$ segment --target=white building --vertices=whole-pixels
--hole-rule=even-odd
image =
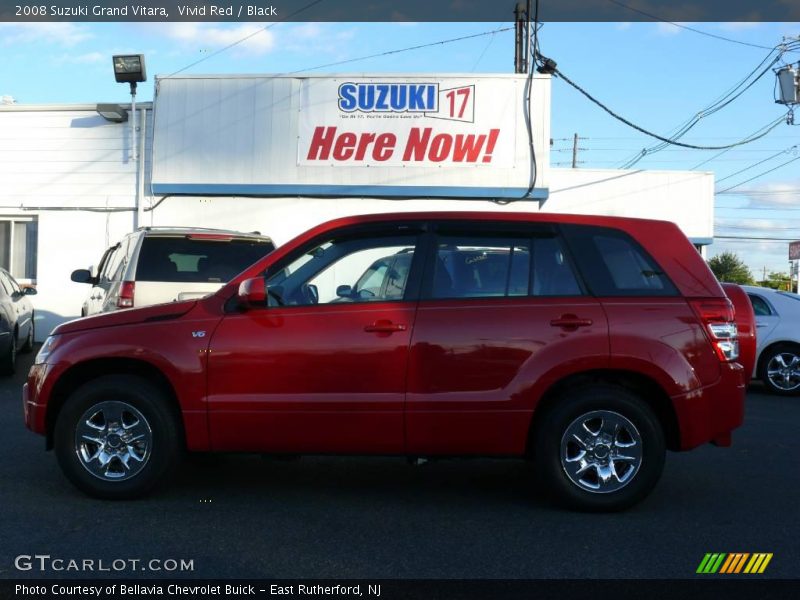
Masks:
[[[69,281],[72,270],[96,264],[105,248],[136,227],[152,225],[200,226],[262,231],[280,244],[317,223],[348,214],[426,210],[485,210],[499,212],[561,212],[658,218],[675,222],[699,246],[711,243],[713,235],[713,173],[707,172],[554,169],[549,166],[550,112],[550,78],[538,75],[531,81],[530,138],[525,107],[528,81],[524,75],[427,75],[287,77],[257,76],[187,76],[157,79],[155,101],[137,105],[137,156],[133,152],[131,122],[113,123],[97,113],[98,105],[0,105],[0,264],[19,280],[36,284],[37,338],[41,341],[58,322],[77,317],[89,287]],[[535,185],[532,181],[531,144],[535,152]]]

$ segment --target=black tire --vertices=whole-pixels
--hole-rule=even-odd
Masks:
[[[793,396],[800,395],[800,346],[794,344],[782,343],[768,348],[763,352],[759,362],[759,377],[763,382],[767,390],[775,394],[785,396]],[[774,373],[775,369],[781,370],[786,366],[788,378],[784,377],[781,373]],[[790,367],[794,359],[798,361],[796,367]],[[770,375],[771,370],[774,374]]]
[[[35,333],[35,327],[34,316],[32,312],[31,317],[31,321],[28,334],[24,343],[20,351],[22,353],[30,353],[33,349],[34,345]]]
[[[10,343],[0,359],[0,374],[5,375],[13,375],[16,370],[16,365],[17,343],[18,343],[16,331],[12,333]]]
[[[564,393],[537,422],[532,442],[536,467],[543,489],[558,502],[574,509],[586,511],[616,511],[626,509],[644,499],[652,490],[658,481],[663,470],[666,446],[663,430],[654,412],[640,397],[625,388],[608,384],[599,383],[581,387]],[[614,475],[605,483],[599,475],[601,470]],[[576,432],[581,433],[580,441],[571,434]],[[638,462],[630,459],[638,456]]]
[[[166,478],[178,466],[183,451],[182,432],[178,419],[166,396],[160,389],[141,377],[126,375],[109,375],[88,382],[71,394],[58,415],[54,432],[54,448],[59,463],[66,477],[78,488],[90,496],[106,499],[132,499],[145,495]],[[104,467],[98,449],[106,448],[106,457],[112,455]],[[89,442],[79,434],[88,432],[94,441]]]

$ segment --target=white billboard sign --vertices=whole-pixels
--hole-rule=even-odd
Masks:
[[[550,78],[536,74],[531,83],[531,133],[537,161],[534,170],[525,113],[527,78],[523,75],[423,75],[325,76],[185,76],[156,78],[152,179],[152,194],[284,196],[537,199],[547,198]]]
[[[510,168],[514,166],[517,125],[515,106],[520,100],[515,92],[513,80],[449,80],[444,84],[434,80],[353,79],[345,81],[327,80],[307,83],[303,88],[299,127],[298,165],[327,167],[346,166],[369,167],[383,166],[440,168],[444,167],[481,167]]]

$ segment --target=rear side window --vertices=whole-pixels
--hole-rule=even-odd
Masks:
[[[576,225],[565,225],[563,229],[579,266],[580,270],[591,290],[596,296],[673,296],[678,295],[677,289],[653,258],[634,240],[624,232],[608,228]]]
[[[768,316],[772,314],[772,312],[767,302],[762,298],[756,295],[752,294],[748,294],[748,295],[753,306],[755,315],[758,316]]]
[[[143,241],[139,256],[136,274],[136,280],[143,281],[210,283],[224,283],[267,254],[274,248],[271,243],[246,240],[225,240],[191,239],[183,237],[146,237]]]
[[[530,268],[530,241],[523,238],[512,238],[440,235],[438,239],[437,253],[434,264],[432,298],[460,298],[522,296],[528,295]]]

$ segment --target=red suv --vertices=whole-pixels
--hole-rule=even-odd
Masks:
[[[315,228],[255,263],[210,297],[84,318],[59,326],[41,348],[24,389],[25,424],[46,437],[68,479],[85,492],[103,498],[128,498],[147,492],[176,466],[183,451],[241,451],[281,454],[370,454],[418,457],[453,456],[531,457],[544,489],[575,508],[616,511],[645,498],[661,475],[666,449],[683,450],[708,442],[729,446],[732,430],[742,424],[746,374],[737,361],[738,343],[733,307],[701,256],[673,223],[592,216],[477,213],[415,213],[344,218]]]

